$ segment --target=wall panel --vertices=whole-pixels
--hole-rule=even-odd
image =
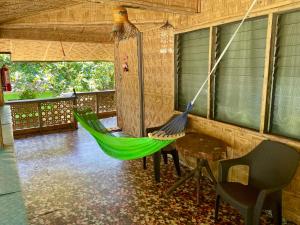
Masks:
[[[144,95],[145,127],[151,127],[161,125],[173,115],[174,103],[174,96],[173,61],[173,52],[161,53],[160,50],[161,46],[160,33],[160,29],[156,29],[144,33],[143,38],[143,53],[144,75]],[[169,42],[173,43],[173,36],[169,36]]]
[[[116,64],[116,74],[115,76],[116,80],[117,100],[117,104],[118,124],[122,129],[126,133],[133,136],[140,136],[140,100],[139,98],[140,94],[138,72],[138,66],[137,43],[137,38],[132,38],[125,41],[121,41],[117,47],[116,45],[116,52],[118,61]],[[123,66],[127,61],[128,67],[128,72],[123,71]]]

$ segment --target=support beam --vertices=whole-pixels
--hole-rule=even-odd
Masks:
[[[75,22],[70,23],[66,23],[62,22],[52,23],[42,22],[36,23],[32,22],[28,23],[18,23],[4,24],[0,24],[0,28],[3,29],[54,29],[59,28],[64,29],[69,28],[67,29],[78,28],[96,28],[100,29],[111,30],[114,21],[110,20],[108,21],[104,21],[92,23],[73,23]],[[146,21],[140,21],[132,20],[130,21],[136,25],[136,26],[157,25],[163,25],[165,22],[165,20],[158,19],[160,20]]]
[[[262,99],[261,112],[260,119],[261,117],[260,126],[260,133],[265,133],[263,132],[268,131],[268,125],[269,113],[271,101],[270,101],[272,82],[272,74],[270,73],[274,72],[274,70],[273,66],[274,60],[273,54],[275,49],[273,48],[276,46],[274,42],[276,41],[278,20],[278,15],[273,14],[275,13],[270,13],[268,16],[268,25],[266,43],[265,57],[264,74],[263,88]]]
[[[208,70],[208,76],[211,71],[215,63],[216,59],[216,42],[217,28],[215,27],[210,27],[209,44],[209,51]],[[214,117],[214,89],[215,79],[215,74],[214,74],[209,78],[208,82],[207,95],[207,103],[208,101],[207,108],[207,119],[213,119]]]
[[[0,29],[0,38],[5,39],[13,39],[30,40],[53,41],[77,42],[103,43],[113,43],[109,31],[101,33],[83,32],[78,31],[78,32],[70,30],[63,30],[63,31],[51,29]]]
[[[107,2],[118,3],[118,5],[122,5],[128,8],[133,8],[143,10],[148,10],[162,12],[175,13],[180,14],[191,15],[201,12],[197,10],[201,9],[200,8],[199,5],[201,0],[191,0],[187,1],[183,0],[179,1],[175,1],[178,2],[174,4],[174,1],[167,1],[170,3],[166,4],[160,3],[155,3],[152,1],[148,1],[142,0],[144,1],[136,0],[102,0],[100,1],[96,0],[93,2],[103,3]],[[188,6],[184,5],[188,3],[189,4]],[[88,0],[81,0],[86,2]]]

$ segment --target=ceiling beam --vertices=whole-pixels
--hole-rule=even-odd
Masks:
[[[45,22],[41,23],[16,23],[4,24],[0,24],[0,28],[3,29],[48,29],[63,28],[67,29],[78,28],[103,28],[110,31],[113,25],[113,21],[100,21],[102,22],[86,23],[64,23],[66,22],[49,23]],[[138,22],[134,20],[131,20],[131,22],[138,26],[147,25],[158,25],[163,24],[166,22],[164,20],[146,21],[142,21]]]
[[[0,38],[5,39],[14,39],[29,40],[52,41],[76,42],[80,42],[101,43],[114,43],[109,32],[102,33],[82,32],[78,32],[70,30],[68,31],[62,31],[50,29],[5,29],[1,28],[0,31]]]
[[[122,5],[128,8],[133,8],[141,10],[147,10],[163,12],[173,13],[189,15],[192,15],[196,13],[199,13],[199,9],[198,5],[199,5],[198,0],[190,0],[188,1],[192,1],[196,2],[194,8],[184,6],[179,4],[180,5],[172,5],[160,3],[155,3],[150,1],[140,0],[80,0],[83,2],[92,2],[101,4],[109,2],[114,3],[118,5]]]
[[[7,22],[26,17],[38,14],[42,12],[44,12],[61,9],[63,7],[67,7],[79,4],[83,1],[81,0],[66,0],[63,2],[56,0],[31,1],[21,0],[13,2],[12,1],[4,0],[0,0],[1,5],[0,12],[0,22],[2,23]]]

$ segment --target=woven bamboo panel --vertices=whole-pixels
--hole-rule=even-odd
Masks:
[[[98,113],[101,113],[115,111],[116,109],[116,100],[115,93],[113,92],[109,92],[105,93],[100,94],[102,95],[97,95],[98,99]]]
[[[220,21],[224,22],[224,20],[239,16],[242,17],[245,13],[249,7],[253,0],[239,0],[241,1],[233,0],[211,0],[209,1],[201,1],[201,13],[186,17],[182,16],[178,16],[176,15],[170,19],[176,27],[176,29],[186,29],[190,27],[200,26],[203,24],[208,24],[214,22]],[[254,7],[253,11],[265,10],[278,7],[282,7],[291,3],[291,2],[295,3],[300,1],[296,0],[290,1],[282,0],[262,0],[257,2],[256,6]]]
[[[1,0],[0,3],[1,3],[0,16],[0,21],[3,22],[9,20],[11,20],[15,18],[22,17],[36,13],[42,10],[47,10],[55,8],[59,8],[68,5],[78,3],[78,1],[74,0],[47,0],[39,1],[17,0]]]
[[[77,103],[77,107],[80,109],[88,108],[92,109],[94,113],[97,113],[97,94],[96,94],[90,93],[92,94],[77,94],[77,98],[78,97],[76,101]]]
[[[112,91],[108,90],[108,91],[91,92],[81,93],[77,93],[76,106],[80,109],[84,109],[89,108],[93,110],[96,114],[106,113],[116,111],[116,104],[115,91],[111,90]]]
[[[65,54],[64,57],[62,47],[60,42],[37,41],[15,40],[10,41],[8,40],[0,40],[0,52],[11,52],[11,59],[14,61],[87,61],[98,60],[113,61],[113,44],[87,43],[82,43],[78,42],[74,43],[68,42],[64,42],[62,43]]]
[[[161,48],[163,47],[160,43],[162,42],[159,29],[145,32],[143,36],[143,55],[144,77],[144,93],[145,101],[144,105],[145,113],[145,127],[151,127],[160,125],[164,123],[173,115],[174,101],[174,87],[173,64],[173,51],[169,51],[166,53],[161,53]],[[173,46],[173,36],[169,37],[170,46]]]
[[[48,127],[58,125],[66,124],[70,124],[74,122],[73,111],[73,99],[69,100],[65,100],[59,101],[52,102],[54,101],[44,101],[40,103],[41,115],[41,127]]]
[[[118,124],[124,132],[134,136],[140,136],[140,111],[139,88],[138,68],[137,45],[137,38],[132,38],[125,41],[120,41],[117,52],[119,62],[116,64],[120,67],[115,70],[119,72],[116,75],[116,88],[119,92],[117,100],[117,107],[118,121],[123,121]],[[127,60],[129,72],[124,72],[122,67]]]
[[[17,130],[34,128],[38,128],[40,125],[39,105],[37,102],[33,102],[35,103],[19,103],[12,105],[11,106],[11,112],[13,124],[13,131]]]
[[[40,10],[41,11],[30,16],[23,17],[9,22],[12,23],[26,24],[29,23],[42,23],[46,24],[61,23],[73,25],[80,23],[83,24],[87,24],[89,23],[94,24],[108,22],[106,23],[112,24],[112,9],[117,4],[113,1],[108,1],[104,4],[94,3],[91,1],[80,1],[84,3],[66,7],[59,7],[61,5],[57,5],[58,7],[52,7],[56,10],[50,10],[46,11]],[[129,15],[132,22],[152,21],[155,19],[162,19],[166,20],[165,14],[162,10],[167,9],[171,12],[172,8],[176,13],[176,10],[186,10],[192,12],[196,12],[198,9],[198,0],[175,0],[171,1],[167,0],[142,0],[144,1],[136,0],[129,0],[123,2],[128,2],[128,5],[133,5],[149,10],[128,9]],[[55,0],[54,4],[59,1],[60,0]]]

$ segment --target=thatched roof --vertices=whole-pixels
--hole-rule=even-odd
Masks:
[[[176,14],[181,15],[187,15],[196,14],[199,10],[199,0],[178,0],[174,1],[158,0],[126,0],[124,1],[112,0],[9,0],[0,0],[0,39],[1,45],[10,41],[10,46],[5,46],[14,54],[19,56],[11,57],[16,60],[34,60],[41,57],[41,60],[60,60],[58,59],[71,60],[82,59],[88,60],[88,58],[95,59],[95,50],[89,57],[90,51],[87,46],[93,46],[92,48],[102,52],[96,56],[106,60],[113,60],[113,41],[111,37],[111,32],[113,24],[112,9],[117,5],[125,5],[129,12],[130,19],[141,31],[160,26],[168,19]],[[66,48],[65,52],[69,54],[61,58],[61,41]],[[39,54],[34,50],[39,48]],[[0,49],[3,53],[5,49]]]

